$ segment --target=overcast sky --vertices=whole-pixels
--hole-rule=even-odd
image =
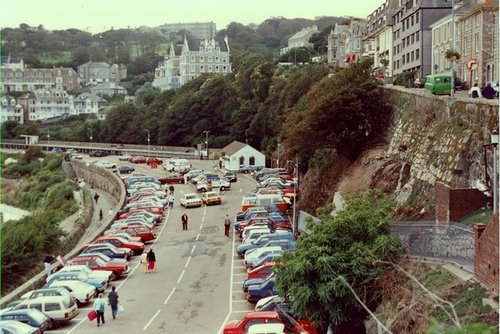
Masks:
[[[166,23],[208,22],[212,21],[216,23],[217,30],[223,29],[230,23],[235,21],[245,25],[251,23],[260,23],[266,19],[272,17],[281,16],[289,19],[296,18],[302,18],[313,19],[317,16],[352,16],[365,18],[382,4],[385,0],[183,0],[44,0],[4,0],[0,6],[0,26],[5,27],[18,27],[22,22],[32,26],[42,25],[48,30],[60,30],[70,28],[76,28],[94,33],[105,31],[111,29],[145,26],[153,27]]]

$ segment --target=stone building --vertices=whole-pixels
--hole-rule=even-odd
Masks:
[[[107,106],[108,102],[104,99],[96,95],[88,93],[83,93],[73,99],[74,107],[74,114],[97,114],[100,108]]]
[[[334,66],[334,67],[341,68],[345,67],[345,61],[344,63],[345,55],[345,43],[349,26],[345,25],[336,24],[334,29],[330,33],[328,36],[328,50],[327,57],[328,63]]]
[[[347,32],[345,43],[345,53],[344,62],[349,63],[358,62],[361,58],[363,51],[363,40],[366,29],[367,22],[362,19],[352,19]]]
[[[185,30],[190,32],[193,37],[201,39],[211,38],[216,35],[216,24],[213,22],[196,22],[194,23],[184,23],[164,24],[159,27],[161,32],[167,34],[174,33]]]
[[[17,68],[1,67],[3,81],[1,85],[5,93],[16,91],[33,91],[39,89],[74,90],[80,87],[77,73],[71,68]]]
[[[72,114],[74,112],[73,97],[64,91],[42,88],[29,93],[21,98],[20,101],[27,113],[27,119],[31,121],[44,120],[51,118]]]
[[[114,64],[110,65],[105,62],[92,62],[90,61],[77,67],[78,68],[78,75],[82,83],[87,84],[91,84],[93,85],[105,82],[119,82],[127,76],[127,71],[126,67],[122,64]]]
[[[314,45],[308,41],[313,34],[318,33],[318,28],[315,24],[314,26],[304,28],[299,31],[293,35],[288,39],[288,43],[287,47],[280,49],[280,55],[285,54],[294,48],[305,47],[311,47]]]
[[[126,95],[127,93],[126,89],[119,85],[113,82],[108,81],[110,82],[106,82],[100,83],[90,88],[92,94],[97,95],[106,95],[110,96],[119,95]]]
[[[201,40],[185,38],[183,45],[175,45],[171,44],[169,56],[159,63],[155,71],[155,78],[152,85],[162,90],[178,88],[204,73],[213,73],[228,74],[232,72],[230,60],[230,50],[227,36],[223,39],[218,39],[214,38]]]

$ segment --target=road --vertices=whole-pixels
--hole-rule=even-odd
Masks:
[[[116,320],[112,320],[110,309],[105,312],[106,324],[98,329],[96,322],[91,322],[85,317],[92,307],[92,303],[81,308],[79,316],[63,327],[48,332],[73,334],[101,332],[126,334],[131,333],[218,333],[228,320],[241,318],[243,314],[253,309],[253,305],[246,302],[245,295],[241,290],[245,270],[241,260],[234,252],[235,247],[234,232],[230,238],[224,236],[223,219],[227,212],[232,218],[239,209],[242,196],[254,189],[256,183],[247,176],[240,176],[237,183],[232,183],[232,190],[224,192],[222,205],[189,209],[182,208],[177,200],[173,209],[168,211],[158,229],[159,235],[153,244],[147,245],[146,249],[153,248],[157,258],[157,268],[155,273],[143,273],[137,256],[130,261],[131,272],[127,278],[114,282],[125,310]],[[151,169],[145,165],[134,165],[137,171],[156,176],[167,174],[161,169]],[[177,199],[182,193],[195,192],[193,185],[175,185],[175,194]],[[212,170],[213,162],[192,160],[193,168]],[[185,211],[189,218],[188,231],[182,231],[180,217]],[[118,162],[117,157],[105,157],[109,161],[116,162],[120,165],[131,163]]]

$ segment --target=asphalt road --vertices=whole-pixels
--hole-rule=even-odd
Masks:
[[[65,334],[90,333],[118,333],[122,334],[143,333],[219,333],[228,320],[241,318],[243,314],[253,309],[253,305],[247,303],[241,288],[246,270],[234,250],[238,240],[233,240],[234,232],[229,239],[224,236],[223,220],[226,213],[233,217],[240,207],[242,196],[254,189],[256,183],[247,176],[239,175],[238,182],[232,184],[232,190],[224,192],[222,205],[187,209],[181,207],[178,199],[181,194],[189,192],[196,192],[192,185],[175,185],[176,202],[174,208],[167,212],[162,223],[158,227],[158,237],[154,243],[147,245],[146,249],[153,248],[156,254],[157,266],[155,273],[143,273],[138,257],[132,258],[130,262],[131,272],[128,277],[114,282],[125,310],[123,314],[118,315],[116,320],[112,320],[110,307],[105,312],[106,324],[98,328],[95,321],[91,322],[85,316],[91,310],[93,301],[81,308],[80,315],[65,326],[48,332]],[[123,164],[133,165],[138,172],[156,176],[168,174],[160,168],[151,170],[147,165],[137,165],[118,161],[118,157],[107,157],[102,159]],[[213,170],[214,162],[192,160],[193,168]],[[182,231],[180,217],[185,211],[189,218],[188,231]],[[85,160],[91,161],[96,159],[84,156]]]

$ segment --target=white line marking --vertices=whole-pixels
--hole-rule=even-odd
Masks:
[[[169,300],[173,294],[176,289],[175,286],[171,291],[170,293],[164,302],[164,304],[167,304]]]
[[[197,242],[200,236],[200,234],[198,232],[196,239]]]
[[[191,259],[191,256],[190,256],[187,261],[185,265],[185,268],[187,268]]]
[[[151,319],[146,325],[143,329],[144,330],[146,330],[149,326],[154,320],[158,315],[160,313],[161,309],[159,309]]]
[[[177,284],[179,284],[185,272],[185,270],[183,270],[177,282]]]
[[[243,281],[233,281],[233,284],[242,284],[245,282]]]
[[[191,252],[192,255],[196,247],[196,245],[193,245]]]
[[[217,333],[222,334],[223,330],[224,327],[233,311],[232,299],[233,291],[233,281],[234,265],[234,261],[231,261],[230,281],[229,288],[229,311],[226,317],[222,323]],[[235,251],[235,235],[233,232],[232,236],[233,240],[232,241],[232,252],[231,256],[234,257]]]
[[[245,276],[246,278],[247,273],[237,273],[233,274],[233,276]]]

